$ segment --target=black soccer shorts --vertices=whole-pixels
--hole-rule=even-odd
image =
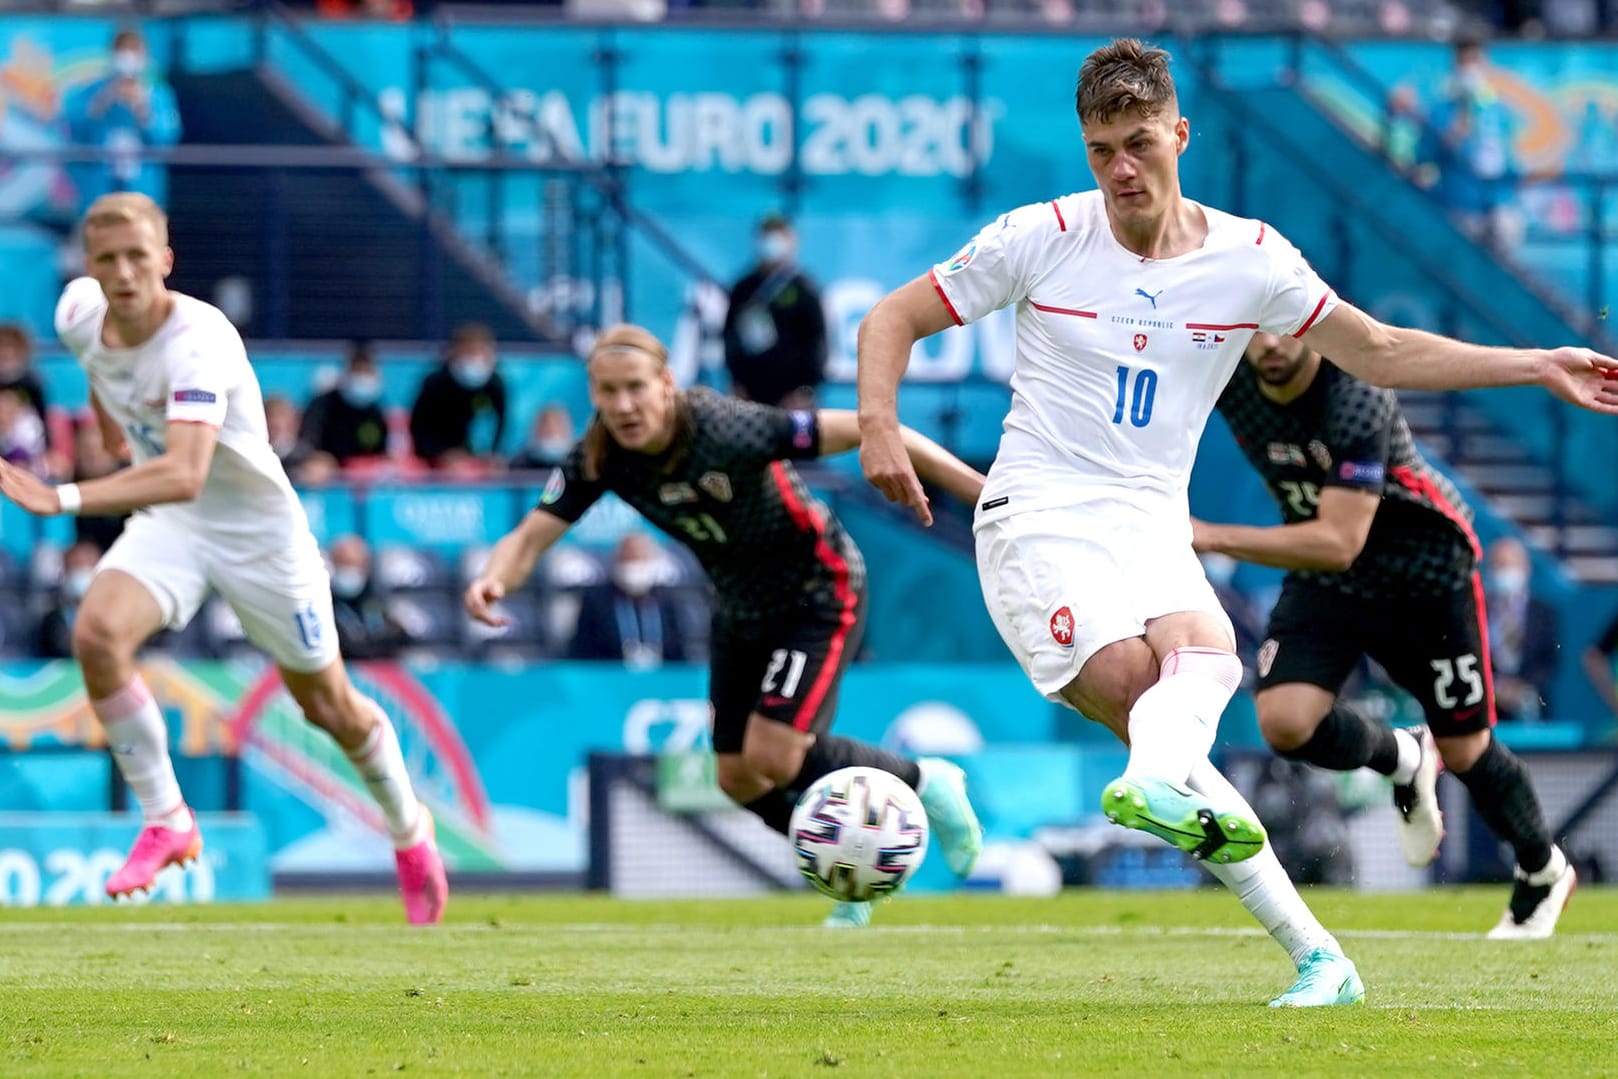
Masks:
[[[1268,637],[1258,654],[1258,689],[1288,683],[1308,683],[1335,694],[1363,655],[1378,661],[1396,684],[1418,699],[1435,737],[1463,735],[1489,728],[1496,721],[1483,592],[1476,572],[1465,585],[1447,594],[1379,600],[1356,599],[1310,582],[1289,578],[1270,618]]]
[[[711,642],[710,689],[713,747],[716,753],[741,753],[749,719],[755,713],[806,732],[820,733],[829,727],[835,712],[841,679],[862,640],[866,620],[867,596],[862,589],[835,606],[809,608],[800,614],[774,622],[749,621],[740,625],[716,618]]]

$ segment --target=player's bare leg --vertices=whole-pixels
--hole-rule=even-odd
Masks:
[[[1241,668],[1227,630],[1219,618],[1200,611],[1185,611],[1155,619],[1147,627],[1145,643],[1162,664],[1154,682],[1135,702],[1128,719],[1130,758],[1124,774],[1103,790],[1102,810],[1113,823],[1153,834],[1200,859],[1231,863],[1253,856],[1264,846],[1264,829],[1255,817],[1219,811],[1185,784],[1193,766],[1211,751],[1219,718],[1241,680]],[[1080,678],[1095,665],[1099,654],[1088,659]]]
[[[1265,687],[1255,697],[1259,724],[1267,743],[1282,757],[1334,771],[1351,771],[1365,766],[1392,779],[1394,803],[1399,812],[1399,844],[1406,862],[1416,868],[1432,863],[1445,830],[1436,794],[1436,780],[1441,758],[1426,727],[1416,730],[1392,729],[1364,715],[1322,687],[1302,682],[1286,682]]]
[[[109,569],[97,574],[84,598],[73,628],[73,645],[93,711],[104,729],[115,764],[141,807],[144,824],[124,865],[107,879],[106,894],[114,898],[150,889],[157,875],[170,864],[184,865],[201,854],[202,840],[194,815],[185,803],[176,780],[163,717],[135,665],[136,649],[165,623],[164,613],[147,587],[125,572]]]
[[[435,838],[432,817],[414,794],[393,725],[379,706],[352,685],[341,659],[314,673],[281,668],[282,679],[308,721],[328,732],[345,752],[381,810],[393,844],[402,899],[410,924],[431,924],[441,921],[448,898],[447,880]]]
[[[1272,1002],[1275,1006],[1314,1006],[1356,1002],[1363,998],[1363,987],[1353,966],[1335,940],[1307,908],[1268,844],[1255,856],[1232,866],[1210,861],[1203,863],[1287,952],[1298,970],[1298,978],[1289,990]],[[1064,698],[1084,715],[1110,728],[1125,745],[1129,744],[1129,712],[1158,678],[1158,659],[1144,638],[1133,638],[1104,646],[1062,691]],[[1241,795],[1206,759],[1193,766],[1186,784],[1216,810],[1258,819]]]
[[[1577,884],[1577,875],[1563,852],[1554,845],[1529,774],[1522,762],[1486,730],[1436,739],[1438,750],[1452,774],[1466,786],[1477,811],[1498,838],[1512,846],[1515,854],[1514,887],[1508,907],[1487,937],[1494,940],[1544,939],[1551,936]]]

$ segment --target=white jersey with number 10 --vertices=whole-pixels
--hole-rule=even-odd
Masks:
[[[979,523],[1030,510],[1079,504],[1096,498],[1122,499],[1184,516],[1190,471],[1206,420],[1255,331],[1299,336],[1336,306],[1336,299],[1294,246],[1265,224],[1201,206],[1209,231],[1201,248],[1171,259],[1145,259],[1123,248],[1110,230],[1100,192],[1091,191],[1019,208],[986,227],[952,259],[933,268],[931,279],[956,321],[963,324],[1015,304],[1017,349],[1009,414],[978,512]]]

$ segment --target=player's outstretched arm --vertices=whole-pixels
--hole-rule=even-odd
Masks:
[[[1285,569],[1336,572],[1347,571],[1363,549],[1380,502],[1377,493],[1340,487],[1329,487],[1321,492],[1316,519],[1274,526],[1256,526],[1210,523],[1193,518],[1193,548],[1199,553],[1210,552],[1221,553],[1243,561]]]
[[[906,504],[926,518],[926,500],[902,435],[897,412],[897,392],[915,342],[951,326],[955,321],[929,277],[923,274],[880,299],[861,323],[858,336],[858,418],[861,435],[861,466],[868,480],[890,500]]]
[[[530,511],[519,524],[496,543],[480,576],[469,585],[463,597],[464,606],[470,616],[490,626],[505,626],[510,620],[494,607],[510,590],[518,587],[530,577],[540,557],[566,533],[571,523],[542,510],[536,509]]]
[[[1304,343],[1354,375],[1381,387],[1417,389],[1464,389],[1539,384],[1566,401],[1599,412],[1618,415],[1618,360],[1585,348],[1518,349],[1478,346],[1424,331],[1385,325],[1345,301],[1302,335]]]
[[[205,423],[173,422],[168,425],[167,451],[136,466],[79,484],[49,485],[27,472],[8,465],[0,468],[0,492],[31,513],[44,516],[68,513],[97,516],[118,515],[155,505],[192,501],[200,494],[207,477],[217,439],[217,429]]]
[[[976,502],[987,478],[922,433],[901,425],[899,429],[900,439],[909,461],[920,479],[941,488],[970,505]],[[823,409],[815,414],[820,436],[820,453],[823,457],[845,452],[863,444],[858,414],[847,410]],[[918,515],[924,525],[931,525],[931,514],[918,509]]]

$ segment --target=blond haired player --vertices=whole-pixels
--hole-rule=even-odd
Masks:
[[[204,841],[176,782],[162,715],[135,666],[135,651],[159,629],[184,627],[212,588],[232,606],[249,638],[271,656],[307,720],[330,734],[348,755],[383,814],[394,845],[401,892],[410,923],[441,920],[448,890],[429,815],[414,795],[393,727],[379,707],[351,684],[338,651],[328,576],[306,516],[268,440],[261,391],[236,329],[216,307],[166,288],[173,261],[164,212],[146,196],[122,192],[98,198],[85,214],[83,231],[89,274],[68,284],[56,308],[56,331],[89,376],[91,400],[110,448],[126,442],[134,467],[80,484],[51,487],[22,471],[0,462],[0,492],[31,513],[107,515],[135,511],[123,533],[100,562],[73,627],[73,644],[94,713],[103,726],[116,764],[140,804],[145,822],[125,865],[107,879],[106,890],[113,898],[149,889],[161,869],[197,858]]]

